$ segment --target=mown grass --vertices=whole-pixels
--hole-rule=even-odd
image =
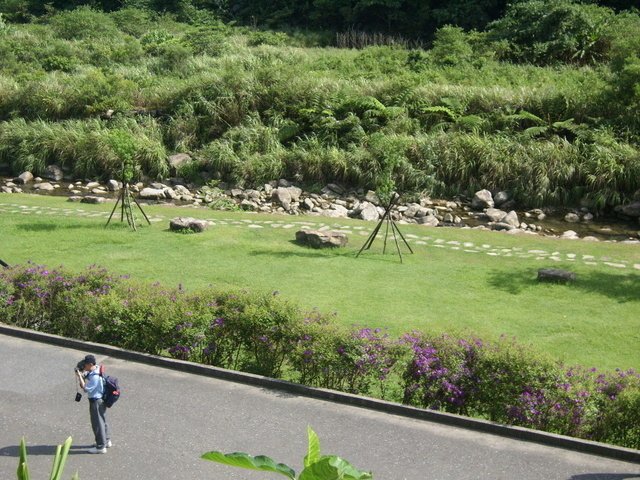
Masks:
[[[69,204],[63,198],[22,195],[2,195],[0,205],[0,258],[11,264],[30,261],[51,266],[63,265],[76,271],[94,263],[140,280],[193,289],[209,285],[265,291],[277,291],[306,310],[317,308],[326,313],[336,312],[336,322],[386,328],[393,336],[414,330],[472,334],[490,340],[502,335],[514,337],[568,363],[603,368],[640,368],[640,271],[633,266],[640,263],[640,249],[635,245],[562,241],[533,236],[517,237],[496,233],[454,229],[433,229],[412,225],[401,225],[402,232],[412,240],[413,256],[401,244],[404,262],[400,263],[391,236],[384,256],[381,238],[358,258],[354,257],[375,224],[353,220],[335,220],[319,217],[272,216],[170,206],[146,206],[146,213],[159,221],[134,233],[118,221],[103,228],[112,205]],[[305,222],[365,228],[350,235],[350,245],[343,250],[317,251],[293,243],[295,231]],[[168,232],[168,220],[178,215],[212,219],[216,224],[203,234],[182,235]],[[538,267],[564,267],[576,272],[579,280],[569,285],[540,284],[535,280]],[[562,263],[517,257],[515,249],[559,252]],[[100,216],[64,215],[63,209],[80,209]],[[465,252],[464,242],[472,242],[480,253]],[[18,204],[40,213],[15,213]],[[587,265],[581,256],[591,254],[598,265]],[[604,261],[627,264],[625,269],[604,265]],[[567,261],[567,253],[576,254],[576,261]],[[435,247],[435,239],[443,240],[442,248]],[[492,257],[485,252],[502,253]],[[251,223],[263,228],[248,228]]]

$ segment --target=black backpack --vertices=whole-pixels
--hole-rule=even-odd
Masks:
[[[121,391],[119,386],[118,379],[115,377],[104,374],[104,367],[102,364],[100,367],[100,373],[99,373],[103,380],[104,388],[103,397],[103,402],[105,406],[109,408],[113,406],[116,401],[120,398]]]

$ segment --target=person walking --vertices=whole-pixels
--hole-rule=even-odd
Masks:
[[[103,454],[107,452],[107,448],[112,446],[110,438],[109,428],[106,418],[106,407],[103,402],[104,386],[103,378],[100,374],[100,368],[97,364],[95,356],[89,354],[79,363],[76,372],[78,379],[79,385],[87,394],[89,401],[90,417],[92,429],[95,437],[95,445],[87,451],[93,454]],[[78,368],[82,365],[82,369]]]

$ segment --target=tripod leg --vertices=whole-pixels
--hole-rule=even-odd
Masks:
[[[392,222],[393,227],[392,230],[394,239],[397,250],[401,263],[403,263],[403,262],[401,251],[398,242],[396,234],[396,231],[397,227],[393,221]]]
[[[395,228],[397,232],[403,241],[404,243],[412,254],[414,253],[412,249],[403,235],[395,223],[394,221],[393,225]]]
[[[132,196],[132,198],[139,209],[148,223],[150,226],[151,224],[151,223],[146,214],[139,203],[136,198]]]
[[[387,253],[386,252],[387,238],[388,238],[389,226],[390,220],[388,216],[386,222],[386,227],[383,245],[383,254]]]
[[[117,200],[113,208],[106,224],[105,227],[106,228],[109,224],[112,218],[114,213],[116,210],[121,198],[120,195],[119,195]]]

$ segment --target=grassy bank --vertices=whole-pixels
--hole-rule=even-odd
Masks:
[[[187,289],[210,285],[240,287],[263,291],[276,291],[306,308],[337,313],[336,321],[370,327],[387,327],[392,334],[418,329],[440,332],[471,332],[488,339],[507,334],[567,362],[602,368],[638,368],[640,364],[639,344],[640,274],[633,266],[640,263],[640,252],[636,245],[561,241],[532,236],[518,237],[503,234],[455,229],[431,229],[409,225],[401,227],[416,254],[405,254],[403,264],[393,252],[394,245],[382,256],[381,240],[356,260],[355,254],[375,224],[347,219],[338,221],[317,217],[268,216],[153,205],[144,209],[156,222],[136,233],[119,224],[103,228],[112,205],[73,205],[61,198],[3,194],[0,198],[1,259],[12,264],[28,261],[77,269],[96,263],[119,273],[172,286],[181,284]],[[307,222],[349,229],[350,246],[338,251],[315,251],[293,244],[295,229]],[[173,234],[167,231],[169,218],[187,215],[214,220],[215,225],[202,235]],[[579,275],[574,285],[537,284],[536,269],[547,266],[569,268]],[[540,255],[530,250],[553,254],[561,261],[537,260]]]

